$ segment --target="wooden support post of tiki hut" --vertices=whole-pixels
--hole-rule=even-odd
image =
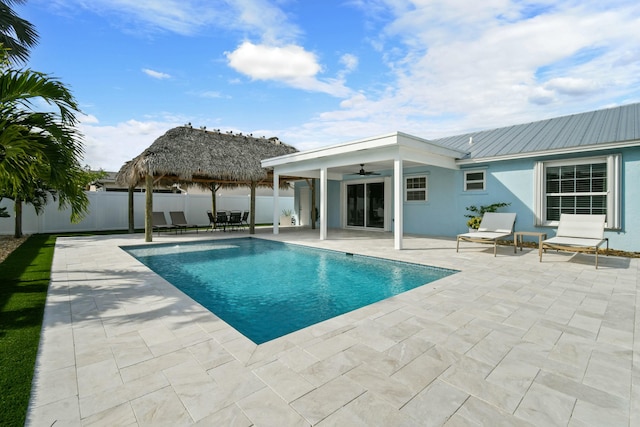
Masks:
[[[132,234],[135,232],[134,219],[134,192],[135,186],[129,186],[128,191],[128,233]]]
[[[152,242],[153,228],[152,216],[153,208],[153,176],[147,173],[145,177],[145,201],[146,199],[145,208],[145,242]]]
[[[255,209],[256,187],[257,183],[253,180],[250,185],[250,223],[249,234],[255,234]]]

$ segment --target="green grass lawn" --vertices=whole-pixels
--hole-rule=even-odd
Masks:
[[[40,335],[56,237],[48,235],[33,235],[7,257],[0,265],[0,426],[23,426],[25,422]]]

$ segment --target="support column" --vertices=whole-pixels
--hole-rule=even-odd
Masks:
[[[320,240],[327,240],[327,168],[323,166],[320,170]]]
[[[152,216],[153,208],[153,177],[149,172],[145,176],[145,238],[145,242],[152,242],[153,228]]]
[[[403,246],[403,202],[404,198],[403,183],[403,160],[398,158],[399,159],[394,159],[394,248],[397,250],[401,250]]]
[[[255,234],[255,217],[256,195],[256,185],[257,185],[256,181],[251,181],[250,190],[250,199],[249,228],[249,234]]]
[[[135,187],[129,185],[128,192],[128,233],[132,234],[135,232],[134,217],[134,191]]]
[[[279,219],[280,215],[279,202],[279,176],[274,169],[273,176],[273,201],[274,205],[273,216],[273,234],[275,235],[279,234]]]

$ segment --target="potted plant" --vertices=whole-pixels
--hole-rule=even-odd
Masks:
[[[292,209],[283,209],[281,213],[280,220],[280,222],[279,220],[281,226],[288,226],[292,225],[292,217],[293,213]]]
[[[489,212],[496,212],[498,208],[509,206],[510,203],[500,202],[489,205],[481,206],[477,206],[473,205],[466,207],[466,210],[470,212],[464,215],[466,218],[470,218],[467,221],[467,225],[469,228],[469,232],[477,231],[480,225],[484,213]]]

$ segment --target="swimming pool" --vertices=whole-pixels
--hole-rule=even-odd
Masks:
[[[452,274],[457,271],[307,247],[255,238],[237,238],[202,242],[123,247],[123,249],[257,344],[263,343],[319,322],[393,296]]]

